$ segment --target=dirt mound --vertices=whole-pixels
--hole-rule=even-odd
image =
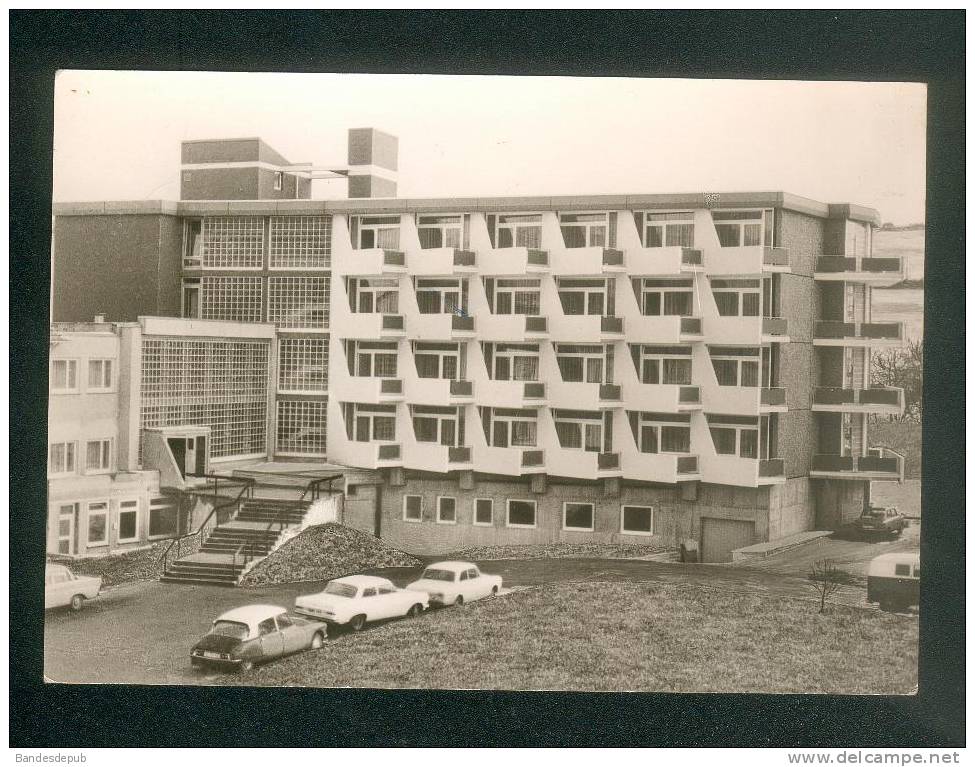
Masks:
[[[327,524],[307,528],[256,565],[241,581],[241,586],[252,586],[326,580],[373,568],[419,566],[422,562],[409,554],[389,547],[381,540],[363,532],[337,524]]]
[[[661,545],[651,545],[584,543],[575,544],[567,543],[508,545],[470,547],[454,553],[445,558],[454,559],[484,561],[510,559],[520,560],[558,558],[637,558],[665,551],[669,548]]]

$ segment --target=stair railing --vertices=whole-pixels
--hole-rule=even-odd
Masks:
[[[211,530],[223,521],[227,520],[231,516],[221,514],[225,509],[238,508],[245,496],[252,499],[255,480],[248,477],[229,477],[213,474],[195,474],[187,473],[188,477],[207,478],[207,490],[212,479],[212,494],[215,501],[219,496],[220,481],[223,480],[225,485],[241,485],[236,496],[221,504],[216,503],[197,530],[186,535],[170,539],[170,543],[161,556],[159,561],[162,567],[163,576],[167,574],[172,561],[178,560],[182,554],[182,544],[184,540],[200,536],[201,543]]]

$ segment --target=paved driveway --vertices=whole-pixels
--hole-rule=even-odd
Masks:
[[[188,649],[208,628],[213,618],[227,609],[249,603],[268,603],[291,606],[296,596],[321,589],[321,583],[241,589],[148,582],[115,588],[80,612],[51,611],[46,614],[45,639],[45,675],[53,681],[75,683],[220,684],[221,675],[195,673],[188,665]],[[881,552],[916,545],[917,527],[912,527],[901,542],[879,543],[824,540],[748,565],[691,565],[637,560],[579,559],[481,562],[484,571],[503,575],[507,587],[520,588],[555,582],[590,581],[645,581],[693,585],[697,587],[808,598],[816,596],[806,580],[811,563],[826,556],[844,560],[845,568],[860,573],[865,563]],[[389,568],[378,572],[402,586],[417,577],[418,568]],[[866,605],[863,586],[848,586],[834,600],[858,606]],[[449,611],[435,611],[420,620],[449,620]],[[382,631],[382,625],[370,630]]]

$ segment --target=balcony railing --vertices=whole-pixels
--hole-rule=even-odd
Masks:
[[[884,405],[897,406],[901,404],[902,390],[898,388],[888,387],[881,387],[862,389],[857,389],[834,387],[819,387],[813,391],[813,403],[820,405]]]
[[[451,319],[451,327],[453,331],[473,332],[475,328],[474,316],[462,316],[454,314]]]
[[[545,267],[549,265],[548,252],[543,250],[530,248],[527,251],[527,265],[534,266]]]
[[[382,330],[404,330],[404,318],[402,315],[394,314],[382,314]]]
[[[599,384],[599,399],[609,401],[619,401],[621,398],[621,388],[619,385],[609,384]]]
[[[901,322],[887,323],[861,323],[827,320],[815,322],[814,331],[814,337],[821,339],[836,339],[853,338],[895,340],[901,340],[903,336],[903,326]]]
[[[460,446],[456,447],[448,447],[448,463],[470,463],[472,459],[471,447],[467,446]]]
[[[474,267],[476,263],[476,256],[474,251],[455,249],[453,253],[453,262],[455,266],[466,267]]]
[[[903,267],[901,258],[895,257],[884,257],[880,258],[868,257],[853,257],[837,255],[826,255],[818,257],[816,261],[815,272],[823,274],[860,273],[880,274],[889,273],[901,274]]]
[[[759,461],[758,473],[760,477],[779,477],[784,475],[784,463],[783,459],[777,458],[775,459],[765,459]]]
[[[546,333],[548,328],[547,319],[546,317],[538,316],[525,316],[525,333]]]
[[[378,446],[378,451],[377,455],[379,460],[399,460],[401,456],[401,448],[399,444],[382,444]]]
[[[762,319],[762,334],[772,336],[783,336],[787,335],[788,329],[788,321],[784,318],[766,317]]]
[[[773,266],[782,267],[788,267],[790,263],[788,248],[778,247],[765,247],[763,253],[763,265],[767,267]]]
[[[403,383],[401,379],[391,378],[383,378],[380,382],[380,394],[402,394],[403,390]]]
[[[530,468],[539,467],[544,465],[544,450],[526,450],[522,452],[522,459],[521,464],[523,468]]]
[[[390,266],[405,267],[405,256],[404,252],[395,250],[383,250],[383,262],[385,266]]]
[[[698,335],[702,334],[702,322],[701,318],[693,317],[681,317],[680,322],[680,333]]]
[[[698,404],[701,402],[700,387],[696,386],[681,386],[678,393],[678,402],[682,404]]]
[[[812,471],[835,473],[879,473],[897,475],[901,474],[903,463],[903,457],[887,448],[873,448],[868,455],[857,456],[830,454],[817,454],[813,456]]]
[[[785,389],[781,387],[773,387],[771,388],[763,388],[761,391],[761,404],[768,406],[781,406],[785,404]]]
[[[677,457],[676,466],[676,470],[677,474],[696,474],[699,472],[698,455],[681,455]]]
[[[702,251],[698,249],[687,248],[683,248],[681,255],[681,263],[690,266],[698,266],[702,265]]]
[[[611,316],[603,316],[601,319],[601,332],[608,333],[623,334],[623,320],[621,317]]]
[[[623,251],[615,248],[604,248],[602,261],[604,266],[623,266]]]
[[[525,382],[524,385],[523,395],[524,399],[544,399],[546,394],[545,385],[544,383],[536,382]]]
[[[472,382],[468,380],[450,380],[449,391],[451,396],[466,397],[472,396],[473,390]]]
[[[617,470],[620,466],[620,454],[615,452],[598,453],[597,466],[599,470]]]

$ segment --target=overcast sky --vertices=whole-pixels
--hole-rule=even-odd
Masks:
[[[925,87],[917,84],[597,78],[475,77],[65,71],[57,78],[55,106],[54,199],[58,201],[177,199],[181,139],[260,136],[292,162],[344,164],[347,128],[374,126],[400,138],[400,197],[782,190],[828,202],[852,202],[877,208],[883,220],[901,225],[924,220],[925,172]],[[315,181],[313,198],[345,197],[345,182]]]

